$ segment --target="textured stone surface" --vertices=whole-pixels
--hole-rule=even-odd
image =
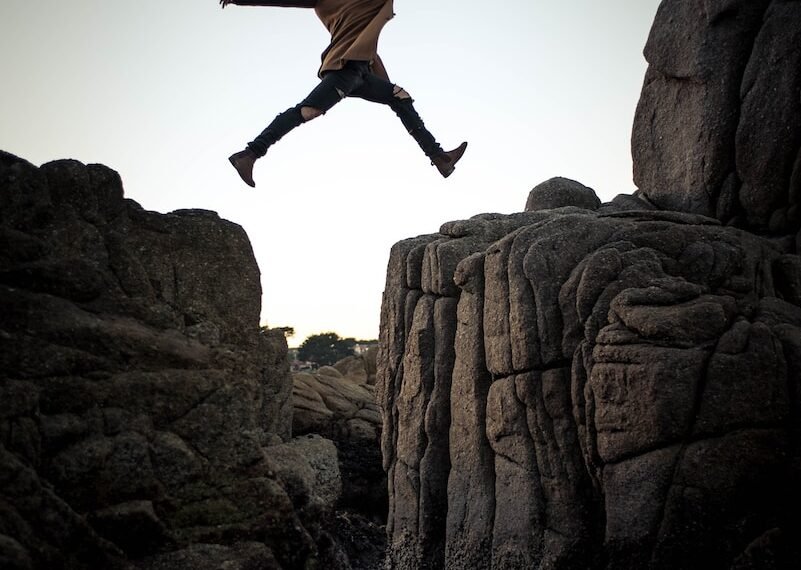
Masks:
[[[782,231],[799,227],[801,220],[797,206],[801,189],[801,12],[798,1],[778,0],[732,0],[709,2],[689,2],[682,0],[665,0],[660,6],[644,52],[649,65],[635,119],[632,141],[635,185],[658,207],[713,216],[745,226]]]
[[[461,260],[485,249],[496,240],[516,229],[549,216],[544,212],[527,212],[512,215],[484,214],[471,219],[444,224],[439,233],[405,240],[393,246],[387,271],[387,281],[382,309],[382,320],[376,389],[377,399],[384,412],[382,451],[390,489],[387,529],[393,563],[410,568],[444,559],[447,493],[450,464],[446,442],[451,425],[450,396],[455,360],[457,298],[461,291],[452,278]],[[576,208],[564,208],[562,212],[583,211]],[[429,408],[431,399],[439,403]]]
[[[330,439],[336,450],[337,471],[340,475],[341,489],[332,505],[335,510],[327,528],[346,560],[340,566],[357,570],[373,570],[381,566],[385,554],[386,544],[385,524],[387,513],[387,477],[383,470],[380,450],[381,418],[380,411],[375,401],[375,349],[363,356],[346,358],[330,366],[311,372],[293,374],[293,431],[296,435],[319,434]]]
[[[343,486],[339,506],[364,515],[382,524],[386,520],[387,500],[386,476],[383,470],[380,451],[381,417],[379,408],[375,401],[375,389],[373,385],[362,383],[368,376],[368,370],[363,359],[348,358],[337,363],[332,367],[323,367],[315,372],[301,372],[293,375],[293,431],[296,435],[309,434],[319,434],[332,440],[337,447]],[[341,375],[340,368],[350,372],[349,376]]]
[[[259,542],[239,542],[228,546],[213,544],[196,544],[184,549],[166,554],[152,556],[140,562],[139,568],[150,570],[217,570],[223,568],[227,570],[277,570],[281,568],[269,548]]]
[[[341,478],[334,444],[319,437],[291,440],[292,406],[286,342],[281,332],[260,330],[260,274],[244,230],[211,212],[187,210],[164,215],[148,212],[124,197],[119,175],[104,166],[59,160],[38,168],[8,153],[0,153],[0,372],[0,561],[3,568],[129,568],[133,559],[141,568],[306,568],[318,563],[329,568],[349,568],[346,556],[324,528],[341,494]]]
[[[362,355],[346,357],[333,365],[341,374],[357,384],[365,384],[373,386],[375,383],[377,346],[372,346]]]
[[[795,559],[801,497],[792,482],[801,476],[801,441],[798,428],[801,330],[801,309],[797,302],[797,257],[789,240],[761,238],[701,216],[672,212],[602,208],[596,212],[569,208],[502,217],[493,215],[444,225],[440,234],[399,242],[392,251],[383,306],[377,388],[384,415],[384,458],[390,485],[389,568],[563,568],[568,569],[728,568],[772,557],[779,568]],[[410,275],[422,275],[419,281],[402,280]]]
[[[597,210],[602,203],[593,190],[574,180],[558,177],[548,180],[536,186],[529,194],[524,211],[532,211],[545,210],[571,206],[593,210]]]

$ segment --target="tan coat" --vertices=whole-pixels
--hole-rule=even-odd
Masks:
[[[234,0],[233,4],[244,5],[277,6],[287,7],[314,8],[317,15],[331,35],[330,43],[321,56],[322,62],[318,75],[326,71],[341,69],[348,60],[366,61],[370,62],[373,73],[388,80],[388,75],[377,52],[377,47],[379,36],[384,26],[393,16],[393,0]]]
[[[322,55],[322,63],[319,72],[341,69],[347,60],[370,61],[373,73],[388,80],[388,75],[377,52],[377,47],[379,36],[384,26],[393,16],[393,0],[319,0],[315,7],[316,13],[331,35],[331,42]]]

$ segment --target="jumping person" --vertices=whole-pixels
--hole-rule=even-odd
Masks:
[[[448,177],[466,149],[466,141],[454,150],[445,152],[425,126],[414,107],[412,98],[404,89],[390,82],[387,73],[377,52],[377,44],[382,27],[393,17],[393,0],[219,0],[223,9],[230,4],[248,6],[266,6],[314,8],[318,17],[331,34],[331,42],[322,55],[322,64],[318,73],[321,81],[301,103],[281,113],[243,150],[232,155],[229,160],[245,183],[255,188],[252,173],[255,161],[266,154],[266,150],[294,128],[325,113],[343,98],[350,96],[388,105],[397,115],[405,127],[444,178]]]

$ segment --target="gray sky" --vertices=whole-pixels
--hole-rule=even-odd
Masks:
[[[386,26],[378,49],[393,81],[410,91],[425,122],[446,150],[466,139],[471,145],[451,178],[442,180],[389,109],[357,100],[346,100],[324,116],[292,132],[255,165],[256,190],[242,184],[226,159],[256,135],[278,113],[298,103],[316,85],[319,57],[329,37],[311,10],[231,6],[222,11],[216,0],[1,0],[0,7],[0,75],[0,148],[38,164],[63,157],[107,165],[122,174],[126,195],[148,209],[165,212],[181,208],[206,208],[242,225],[249,234],[263,275],[263,324],[295,327],[294,346],[313,333],[333,330],[346,337],[377,338],[380,304],[389,249],[397,240],[438,230],[441,223],[486,212],[512,213],[523,209],[530,188],[549,177],[565,175],[594,188],[603,201],[632,190],[630,132],[646,66],[642,52],[659,0],[575,0],[569,2],[442,0],[395,0],[396,17]]]

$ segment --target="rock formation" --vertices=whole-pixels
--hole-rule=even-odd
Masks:
[[[244,230],[210,212],[187,210],[165,215],[148,212],[124,197],[119,175],[104,166],[59,160],[38,168],[10,154],[0,153],[0,516],[0,567],[14,569],[142,568],[146,569],[251,568],[348,568],[347,558],[324,528],[341,493],[341,477],[334,443],[315,435],[291,439],[292,387],[283,334],[259,329],[260,275]]]
[[[106,167],[61,160],[38,167],[0,152],[0,567],[16,570],[109,568],[121,570],[375,568],[375,524],[364,518],[358,498],[381,494],[367,466],[376,463],[374,441],[379,438],[388,488],[388,569],[558,569],[625,570],[695,568],[750,570],[796,567],[801,555],[801,340],[801,2],[794,0],[662,1],[645,52],[649,65],[631,137],[637,193],[602,204],[589,187],[565,178],[554,178],[532,189],[523,213],[487,214],[444,224],[438,232],[398,242],[389,256],[373,406],[370,369],[353,381],[353,363],[290,379],[283,334],[259,329],[259,272],[243,229],[208,212],[192,210],[157,215],[124,198],[119,175]]]
[[[401,241],[391,249],[383,303],[376,393],[384,415],[382,450],[390,488],[388,569],[534,568],[627,570],[693,568],[746,569],[793,568],[801,557],[801,491],[801,242],[797,211],[801,130],[801,3],[796,1],[698,3],[664,0],[645,51],[650,64],[633,132],[636,192],[602,205],[587,187],[561,177],[533,189],[524,212],[510,215],[488,214],[444,224],[437,233]]]
[[[387,514],[387,479],[383,469],[379,442],[382,421],[379,409],[375,401],[375,387],[365,382],[371,377],[370,371],[375,369],[375,359],[368,357],[348,357],[331,366],[323,367],[316,371],[295,373],[293,379],[293,434],[318,434],[333,441],[337,449],[342,482],[342,492],[336,504],[338,522],[335,534],[355,569],[373,570],[381,566],[386,545],[384,524]],[[349,375],[343,375],[339,370],[345,370]]]
[[[795,0],[736,0],[698,3],[668,0],[662,2],[644,52],[649,65],[635,120],[632,141],[635,183],[649,199],[662,208],[691,212],[758,229],[770,228],[772,232],[797,231],[801,222],[798,204],[801,193],[801,62],[801,5]]]
[[[374,386],[376,378],[376,368],[377,346],[370,346],[363,354],[350,356],[336,362],[333,366],[344,376],[357,384],[363,385]]]
[[[352,369],[350,359],[329,367],[323,367],[315,372],[303,372],[294,374],[293,403],[294,407],[293,432],[298,435],[317,434],[332,440],[337,447],[344,486],[339,505],[359,512],[382,524],[386,520],[387,498],[386,477],[382,467],[380,448],[380,437],[382,420],[375,398],[374,386],[354,381],[367,376],[364,370],[355,376],[343,376],[338,369],[338,365]]]

